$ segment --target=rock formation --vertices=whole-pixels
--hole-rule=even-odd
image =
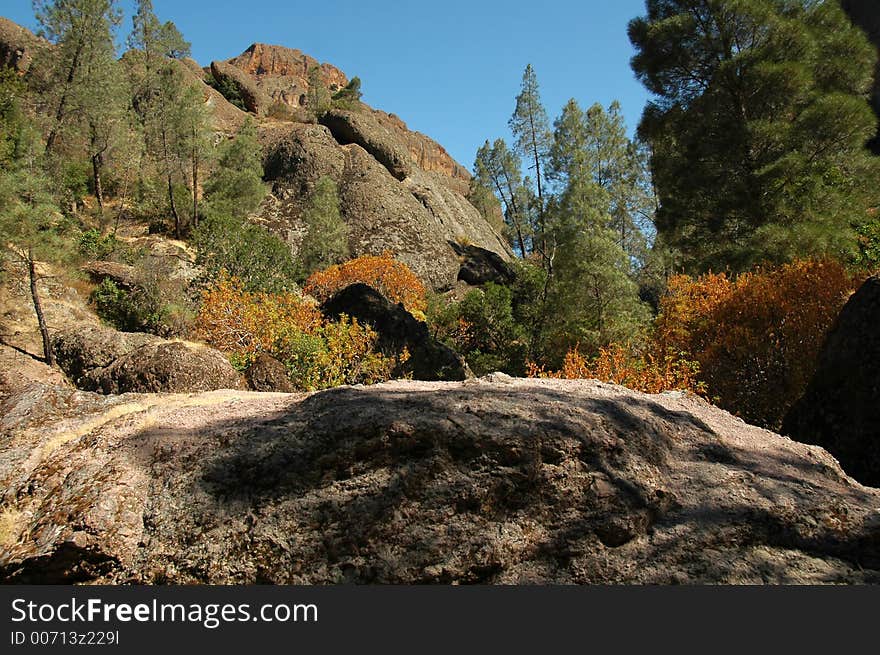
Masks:
[[[20,73],[27,73],[33,60],[34,51],[46,42],[36,36],[27,29],[5,18],[0,15],[0,67],[10,67]]]
[[[237,389],[243,386],[239,375],[220,352],[200,344],[177,341],[168,341],[152,335],[140,333],[125,333],[96,326],[78,326],[52,335],[58,365],[78,388],[108,394],[166,392],[191,392],[221,389]]]
[[[782,431],[801,442],[820,445],[836,456],[847,473],[865,484],[880,487],[880,329],[880,277],[871,277],[860,287],[843,308],[827,338],[819,357],[816,371],[803,397],[794,405],[785,418]]]
[[[358,319],[360,323],[370,325],[378,334],[377,348],[388,356],[396,356],[406,349],[411,357],[392,372],[393,377],[411,377],[417,380],[434,381],[438,380],[455,381],[470,378],[472,374],[463,358],[452,350],[432,337],[425,323],[416,319],[400,304],[394,305],[378,292],[365,284],[357,283],[344,288],[320,306],[322,313],[331,320],[337,320],[341,314]]]
[[[464,383],[400,382],[299,395],[261,394],[227,391],[190,395],[104,396],[38,384],[5,401],[0,412],[0,581],[37,583],[738,583],[859,583],[880,581],[880,494],[849,479],[826,452],[750,426],[699,399],[675,394],[650,396],[591,381],[516,380],[498,374]]]
[[[510,259],[510,252],[504,240],[456,188],[455,179],[441,173],[422,170],[402,142],[370,113],[334,111],[324,121],[328,126],[313,125],[263,126],[262,136],[266,149],[265,172],[273,191],[254,218],[298,248],[305,231],[302,217],[309,195],[320,177],[325,175],[334,179],[339,189],[342,216],[349,226],[349,246],[353,256],[391,251],[424,281],[436,289],[444,289],[454,285],[462,262],[451,243],[463,241],[493,252],[503,259]]]
[[[330,64],[323,64],[298,50],[275,45],[255,43],[239,56],[225,61],[211,62],[211,72],[219,79],[226,79],[238,89],[246,103],[249,111],[259,115],[267,114],[272,104],[276,103],[295,110],[305,107],[308,103],[308,94],[310,87],[310,70],[317,69],[320,73],[320,78],[329,92],[333,93],[343,88],[349,82],[344,73]]]

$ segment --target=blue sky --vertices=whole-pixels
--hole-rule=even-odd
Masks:
[[[461,163],[471,169],[476,150],[486,139],[509,138],[507,125],[525,66],[530,62],[536,70],[544,103],[552,120],[571,96],[585,106],[620,99],[629,129],[634,130],[648,95],[632,74],[628,64],[633,52],[625,33],[628,20],[644,13],[644,0],[547,0],[543,2],[480,0],[411,1],[331,0],[300,2],[273,0],[246,3],[239,0],[154,0],[154,8],[160,19],[173,21],[192,44],[193,56],[201,65],[235,56],[256,41],[297,48],[362,79],[364,100],[374,107],[397,114],[411,127],[436,139]],[[30,0],[2,0],[0,15],[36,30]],[[126,14],[121,32],[130,31],[133,1],[120,2]]]

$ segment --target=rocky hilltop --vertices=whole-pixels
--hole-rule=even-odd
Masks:
[[[311,68],[318,68],[330,94],[347,85],[348,79],[337,67],[320,63],[297,50],[255,43],[238,57],[211,63],[212,74],[237,88],[249,112],[264,117],[274,102],[300,111],[290,114],[291,120],[263,119],[260,129],[265,149],[266,178],[272,185],[272,193],[253,218],[297,248],[306,230],[301,216],[318,179],[325,175],[333,178],[339,188],[342,214],[350,229],[350,248],[353,255],[378,254],[390,250],[435,289],[447,288],[456,282],[462,261],[455,248],[458,242],[477,246],[509,260],[510,250],[501,234],[467,200],[471,175],[438,144],[423,134],[411,131],[399,117],[356,102],[352,109],[333,109],[320,118],[320,125],[306,118]]]
[[[211,75],[236,89],[250,114],[261,118],[260,131],[265,150],[266,180],[272,184],[272,192],[253,219],[288,241],[295,250],[306,232],[302,216],[312,190],[320,176],[330,176],[339,188],[342,214],[350,229],[350,249],[353,255],[380,254],[389,249],[435,289],[446,289],[457,281],[462,262],[455,245],[463,243],[487,250],[506,260],[511,255],[503,236],[467,201],[470,179],[468,171],[451,157],[443,147],[425,135],[410,130],[399,117],[356,102],[350,109],[334,109],[321,117],[318,125],[307,115],[312,70],[318,70],[328,93],[336,93],[348,83],[348,77],[333,65],[321,63],[298,50],[257,43],[235,58],[210,63]],[[270,109],[280,105],[292,110],[285,121]]]
[[[831,583],[880,582],[880,492],[850,480],[826,452],[750,426],[699,399],[673,394],[651,396],[592,381],[516,380],[498,374],[464,383],[399,382],[297,395],[221,391],[201,394],[103,396],[45,384],[31,384],[5,400],[0,421],[0,579],[6,582],[285,583]]]
[[[322,63],[294,48],[256,43],[239,55],[227,60],[213,62],[204,70],[193,60],[181,60],[181,71],[200,88],[216,134],[231,137],[250,115],[256,120],[264,147],[266,181],[271,184],[271,193],[252,219],[287,241],[296,252],[306,231],[302,215],[317,180],[324,174],[333,178],[339,189],[342,215],[349,227],[351,256],[391,252],[435,289],[447,289],[457,282],[463,262],[460,245],[474,246],[506,261],[513,255],[500,232],[500,215],[490,222],[467,199],[471,175],[434,140],[410,129],[399,117],[355,101],[346,109],[331,110],[317,124],[307,105],[311,70],[317,69],[329,95],[341,90],[350,79],[332,64]],[[25,28],[0,18],[0,63],[26,73],[40,40]],[[226,87],[235,89],[246,110],[242,111],[206,82],[209,75]],[[270,111],[280,106],[290,111]]]

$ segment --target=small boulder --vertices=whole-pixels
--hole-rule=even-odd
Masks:
[[[379,292],[365,284],[359,283],[348,286],[321,305],[321,312],[328,318],[334,319],[344,314],[372,327],[378,333],[378,349],[388,355],[394,355],[406,348],[411,356],[392,373],[397,377],[412,375],[412,379],[430,381],[459,381],[474,377],[464,359],[453,350],[431,337],[426,324],[419,321],[400,304],[394,305]]]
[[[843,308],[827,338],[819,357],[816,371],[803,397],[791,408],[783,422],[782,432],[801,442],[822,446],[837,458],[847,473],[866,485],[880,486],[880,329],[880,275],[865,281]]]
[[[290,380],[287,369],[283,363],[266,353],[260,353],[246,371],[245,375],[250,388],[255,391],[264,392],[272,392],[291,393],[296,390]]]

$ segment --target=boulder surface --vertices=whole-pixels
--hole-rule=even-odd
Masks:
[[[191,395],[101,395],[38,384],[3,401],[0,418],[0,581],[28,583],[623,583],[880,583],[880,490],[866,488],[846,476],[826,451],[750,426],[699,399],[677,394],[647,395],[592,381],[522,380],[495,374],[465,383],[399,382],[294,395],[222,391]]]

